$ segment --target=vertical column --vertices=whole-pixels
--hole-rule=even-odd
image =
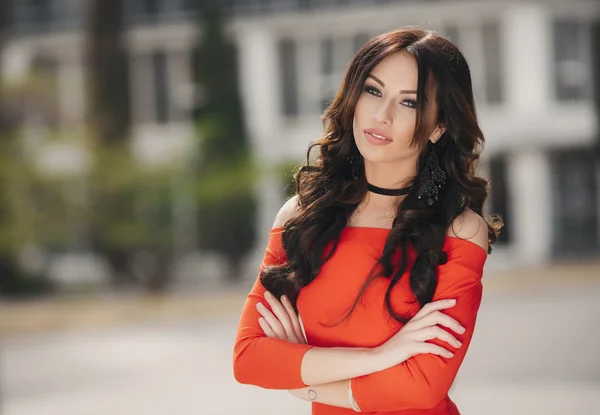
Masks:
[[[552,35],[551,18],[542,4],[525,2],[521,4],[514,3],[503,15],[501,25],[501,44],[503,48],[504,64],[504,71],[506,75],[506,82],[507,108],[518,113],[536,113],[546,111],[552,98],[552,85],[551,72],[552,58]]]
[[[242,103],[245,115],[245,122],[255,157],[262,167],[262,177],[257,186],[258,210],[257,226],[258,234],[255,252],[261,255],[267,241],[268,233],[276,214],[282,203],[283,199],[280,180],[270,171],[272,166],[279,162],[279,155],[286,144],[280,133],[281,129],[281,89],[277,40],[267,28],[246,26],[237,33],[239,72],[239,79]]]
[[[552,96],[551,66],[552,62],[551,27],[551,17],[541,4],[525,2],[521,4],[513,3],[504,13],[501,19],[501,40],[505,78],[506,108],[512,113],[520,117],[547,112]],[[508,223],[514,236],[513,251],[518,257],[514,259],[521,265],[536,266],[548,261],[551,255],[553,231],[552,212],[552,195],[549,160],[542,148],[519,146],[520,150],[509,157],[507,166],[508,182],[512,195],[510,210],[513,223]]]
[[[79,124],[84,121],[86,108],[85,95],[86,91],[85,78],[83,64],[81,57],[70,58],[59,64],[57,77],[58,85],[58,101],[61,124],[71,126]]]
[[[549,157],[541,151],[530,150],[512,154],[508,162],[508,179],[512,194],[511,216],[514,220],[506,226],[511,226],[511,231],[514,236],[514,251],[518,256],[519,265],[536,266],[544,264],[550,259],[553,233],[551,182]]]
[[[131,110],[134,129],[141,124],[155,121],[155,108],[153,66],[149,53],[129,49],[131,50],[130,57],[131,91],[131,100],[132,108]]]
[[[281,125],[281,91],[279,67],[278,62],[277,40],[266,28],[258,27],[244,27],[237,38],[238,46],[239,78],[242,102],[245,115],[245,122],[257,156],[262,158],[275,156],[279,153],[278,149],[286,145],[278,136]]]

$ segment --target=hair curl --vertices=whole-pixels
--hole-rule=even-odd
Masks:
[[[448,260],[442,248],[448,229],[455,218],[469,208],[483,217],[483,206],[487,196],[488,181],[476,175],[476,164],[483,148],[484,138],[477,121],[469,67],[460,50],[449,41],[436,33],[415,27],[407,27],[377,36],[361,48],[353,58],[335,97],[323,115],[324,136],[309,146],[306,163],[295,174],[299,213],[284,225],[282,239],[288,262],[265,269],[260,278],[263,285],[277,297],[286,294],[295,306],[298,292],[317,277],[323,264],[335,253],[342,230],[368,191],[363,167],[358,177],[353,179],[347,157],[358,152],[352,131],[354,110],[366,78],[376,65],[389,55],[402,51],[413,56],[418,64],[417,119],[413,143],[421,149],[416,175],[411,181],[412,190],[398,205],[392,228],[387,238],[380,258],[367,279],[346,317],[352,312],[369,283],[380,276],[390,279],[385,298],[386,309],[394,319],[405,323],[406,318],[394,311],[391,302],[392,290],[404,273],[410,268],[410,288],[421,306],[432,300],[437,284],[436,268]],[[446,129],[436,144],[435,150],[447,178],[439,193],[439,199],[431,206],[417,197],[423,185],[420,176],[427,154],[434,149],[427,139],[435,126],[442,124]],[[502,225],[499,216],[488,217],[489,253]],[[311,161],[311,150],[319,148],[319,155]],[[394,263],[394,255],[400,252],[400,263]],[[414,254],[409,262],[409,247]],[[324,253],[330,242],[333,248]]]

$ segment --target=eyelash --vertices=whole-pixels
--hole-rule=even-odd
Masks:
[[[371,86],[367,85],[369,86],[365,86],[364,91],[374,96],[380,97],[381,96],[381,92],[375,87]],[[409,99],[407,99],[402,101],[402,105],[404,105],[408,107],[409,108],[416,108],[417,104],[415,100]],[[408,103],[410,105],[405,105]]]

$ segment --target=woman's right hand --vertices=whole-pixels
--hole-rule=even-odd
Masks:
[[[437,325],[446,327],[459,334],[463,334],[465,330],[458,321],[440,311],[456,306],[456,300],[449,299],[432,302],[427,304],[393,336],[383,344],[375,349],[375,353],[386,361],[390,367],[401,363],[418,354],[428,353],[450,358],[454,355],[450,350],[427,341],[435,338],[443,341],[456,348],[460,347],[461,343],[452,334]]]

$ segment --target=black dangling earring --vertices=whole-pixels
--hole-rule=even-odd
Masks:
[[[418,198],[421,199],[424,195],[426,198],[426,202],[428,206],[432,206],[434,202],[438,200],[439,190],[446,179],[446,173],[441,169],[435,149],[435,145],[432,145],[428,155],[426,156],[425,165],[420,175],[421,189]]]
[[[347,157],[348,169],[350,177],[354,180],[358,179],[360,177],[362,170],[363,158],[359,151],[355,149],[355,150],[350,153]]]

